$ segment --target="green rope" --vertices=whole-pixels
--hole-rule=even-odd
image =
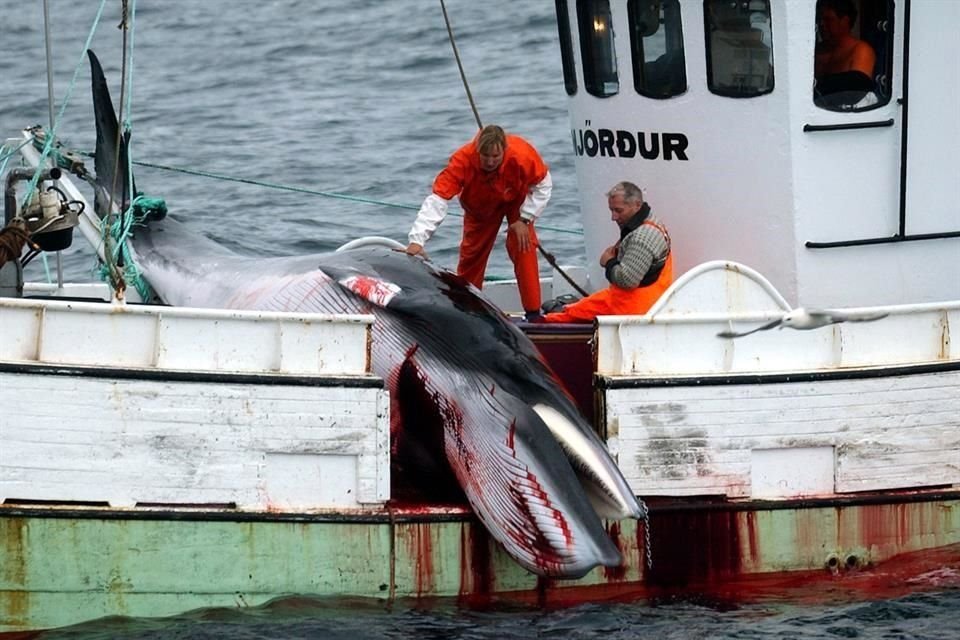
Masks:
[[[21,149],[32,141],[32,138],[27,138],[14,147],[10,147],[6,144],[0,146],[0,175],[3,175],[8,161],[18,153]]]
[[[122,255],[124,266],[122,273],[125,282],[130,283],[137,291],[143,301],[149,301],[153,296],[153,292],[136,264],[129,247],[128,239],[134,226],[143,224],[148,217],[161,217],[167,213],[166,202],[161,198],[147,197],[139,193],[122,216],[115,216],[111,224],[101,223],[101,233],[106,245],[106,234],[109,233],[114,242],[113,255],[104,255],[116,267]],[[102,264],[98,273],[103,281],[110,281],[112,271],[109,264]]]
[[[80,55],[80,59],[76,66],[69,86],[62,104],[58,112],[50,134],[47,138],[33,177],[27,189],[21,206],[25,206],[30,196],[36,188],[43,167],[52,147],[58,129],[62,121],[62,117],[76,84],[81,69],[84,63],[84,57],[89,48],[106,4],[106,0],[101,0],[101,3],[86,41]]]
[[[403,204],[367,198],[332,192],[322,191],[282,184],[224,175],[201,170],[183,168],[142,161],[133,161],[131,164],[214,179],[253,185],[278,190],[288,191],[382,206],[411,210],[419,210],[419,206]],[[547,230],[556,232],[583,235],[583,230],[568,229],[537,223],[537,230]],[[450,215],[461,216],[462,214],[450,211]],[[84,152],[87,157],[94,157],[90,152]]]
[[[8,161],[13,157],[25,146],[34,141],[33,136],[25,139],[15,146],[11,148],[8,144],[0,145],[0,177],[4,174]],[[44,251],[40,256],[46,277],[47,283],[52,283],[53,279],[48,260],[47,255]]]
[[[46,252],[41,252],[41,262],[42,262],[46,278],[46,281],[48,284],[54,282]]]
[[[387,202],[344,194],[314,190],[306,188],[224,175],[201,170],[181,168],[141,161],[137,161],[132,164],[164,170],[220,180],[240,183],[274,189],[347,200],[369,204],[373,204],[412,210],[419,210],[418,206]],[[86,155],[93,157],[88,152]]]

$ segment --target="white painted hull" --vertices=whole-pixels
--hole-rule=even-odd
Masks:
[[[353,509],[382,504],[389,499],[389,401],[381,381],[369,373],[369,329],[373,317],[235,312],[48,300],[0,299],[0,404],[6,408],[0,420],[0,502],[92,503],[116,507],[225,505],[245,511]]]
[[[716,335],[733,327],[760,327],[790,310],[768,281],[744,266],[711,262],[683,275],[645,317],[601,318],[598,333],[598,369],[603,387],[606,431],[626,476],[639,495],[714,495],[732,499],[781,499],[960,485],[960,351],[950,331],[960,323],[960,303],[876,307],[866,311],[885,317],[871,322],[844,322],[807,330],[776,328],[733,339]]]

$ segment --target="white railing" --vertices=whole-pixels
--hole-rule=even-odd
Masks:
[[[329,315],[165,307],[88,302],[0,298],[0,361],[86,366],[142,368],[149,369],[311,375],[370,375],[369,339],[373,317],[368,315]]]
[[[598,318],[598,373],[610,376],[638,376],[715,375],[826,370],[840,368],[894,366],[960,360],[960,340],[950,340],[951,326],[960,328],[960,301],[844,309],[845,313],[858,315],[887,314],[874,322],[845,322],[810,330],[776,328],[739,338],[724,338],[717,335],[723,331],[752,329],[783,317],[791,307],[764,277],[748,267],[733,262],[710,262],[696,267],[677,280],[647,315],[637,316],[611,316]]]

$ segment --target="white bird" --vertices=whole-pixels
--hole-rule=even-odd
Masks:
[[[726,338],[739,338],[760,331],[776,328],[788,327],[799,330],[810,330],[842,322],[862,322],[879,320],[887,316],[887,313],[868,313],[848,312],[837,310],[807,310],[803,308],[797,308],[789,311],[779,318],[761,326],[744,332],[735,332],[731,330],[727,330],[717,333],[717,337]]]

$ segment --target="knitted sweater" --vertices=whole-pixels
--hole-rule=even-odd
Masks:
[[[610,283],[625,289],[631,289],[652,284],[662,269],[670,250],[670,239],[665,229],[658,219],[651,215],[649,206],[645,202],[640,211],[621,228],[621,238],[617,246],[617,256],[609,261],[605,267],[606,277]]]

